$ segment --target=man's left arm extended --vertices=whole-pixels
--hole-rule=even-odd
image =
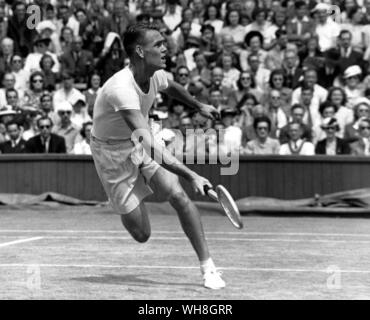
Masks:
[[[191,95],[183,86],[171,80],[168,80],[168,87],[162,91],[175,99],[182,102],[189,107],[197,111],[204,116],[211,119],[217,118],[219,114],[217,109],[210,105],[202,103],[198,101],[193,97]]]

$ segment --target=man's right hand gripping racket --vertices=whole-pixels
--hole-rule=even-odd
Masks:
[[[221,185],[216,186],[215,190],[206,184],[204,187],[205,194],[209,196],[212,199],[218,202],[223,208],[226,215],[229,219],[233,225],[235,227],[239,229],[243,229],[243,224],[238,207],[230,194],[226,189],[226,188]]]

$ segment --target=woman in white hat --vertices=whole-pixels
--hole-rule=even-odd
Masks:
[[[343,77],[345,85],[344,86],[344,90],[346,94],[348,101],[346,106],[352,109],[353,109],[356,99],[357,99],[364,96],[364,87],[361,81],[362,70],[361,69],[358,65],[354,65],[349,67],[344,71]]]
[[[315,149],[315,154],[333,155],[337,155],[350,154],[350,147],[347,142],[337,136],[340,129],[339,125],[336,118],[325,118],[321,126],[321,127],[325,132],[326,138],[318,142]]]
[[[350,143],[358,140],[360,136],[358,131],[359,127],[359,123],[362,119],[370,117],[370,100],[364,97],[357,100],[353,109],[354,111],[354,119],[352,123],[347,125],[346,126],[344,132],[344,139]]]

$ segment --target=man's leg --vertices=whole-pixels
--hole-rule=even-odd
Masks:
[[[127,214],[121,215],[121,220],[123,224],[127,230],[135,240],[142,243],[147,241],[149,239],[151,232],[151,228],[147,210],[144,203],[142,203],[135,209]]]
[[[198,210],[194,204],[187,195],[180,184],[177,176],[168,171],[164,168],[160,167],[151,179],[151,183],[155,191],[165,195],[172,206],[178,214],[182,228],[189,239],[200,261],[208,260],[210,256],[207,243],[205,238],[202,224]]]
[[[167,199],[177,212],[182,228],[189,239],[197,255],[200,262],[201,271],[204,277],[204,286],[213,289],[219,289],[225,286],[224,282],[217,271],[212,259],[211,259],[201,220],[199,212],[194,204],[187,195],[180,184],[178,177],[162,167],[160,167],[156,172],[151,179],[151,183],[156,192],[160,192],[161,194],[165,194]]]

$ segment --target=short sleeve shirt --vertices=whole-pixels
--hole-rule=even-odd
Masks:
[[[118,111],[123,110],[140,110],[144,117],[148,120],[148,114],[158,92],[159,91],[167,88],[168,82],[166,74],[164,70],[157,70],[150,79],[150,87],[148,92],[144,93],[135,81],[132,71],[129,67],[126,67],[114,75],[105,83],[97,97],[94,106],[94,113],[92,134],[99,139],[105,140],[110,139],[130,139],[132,131],[125,122]]]

